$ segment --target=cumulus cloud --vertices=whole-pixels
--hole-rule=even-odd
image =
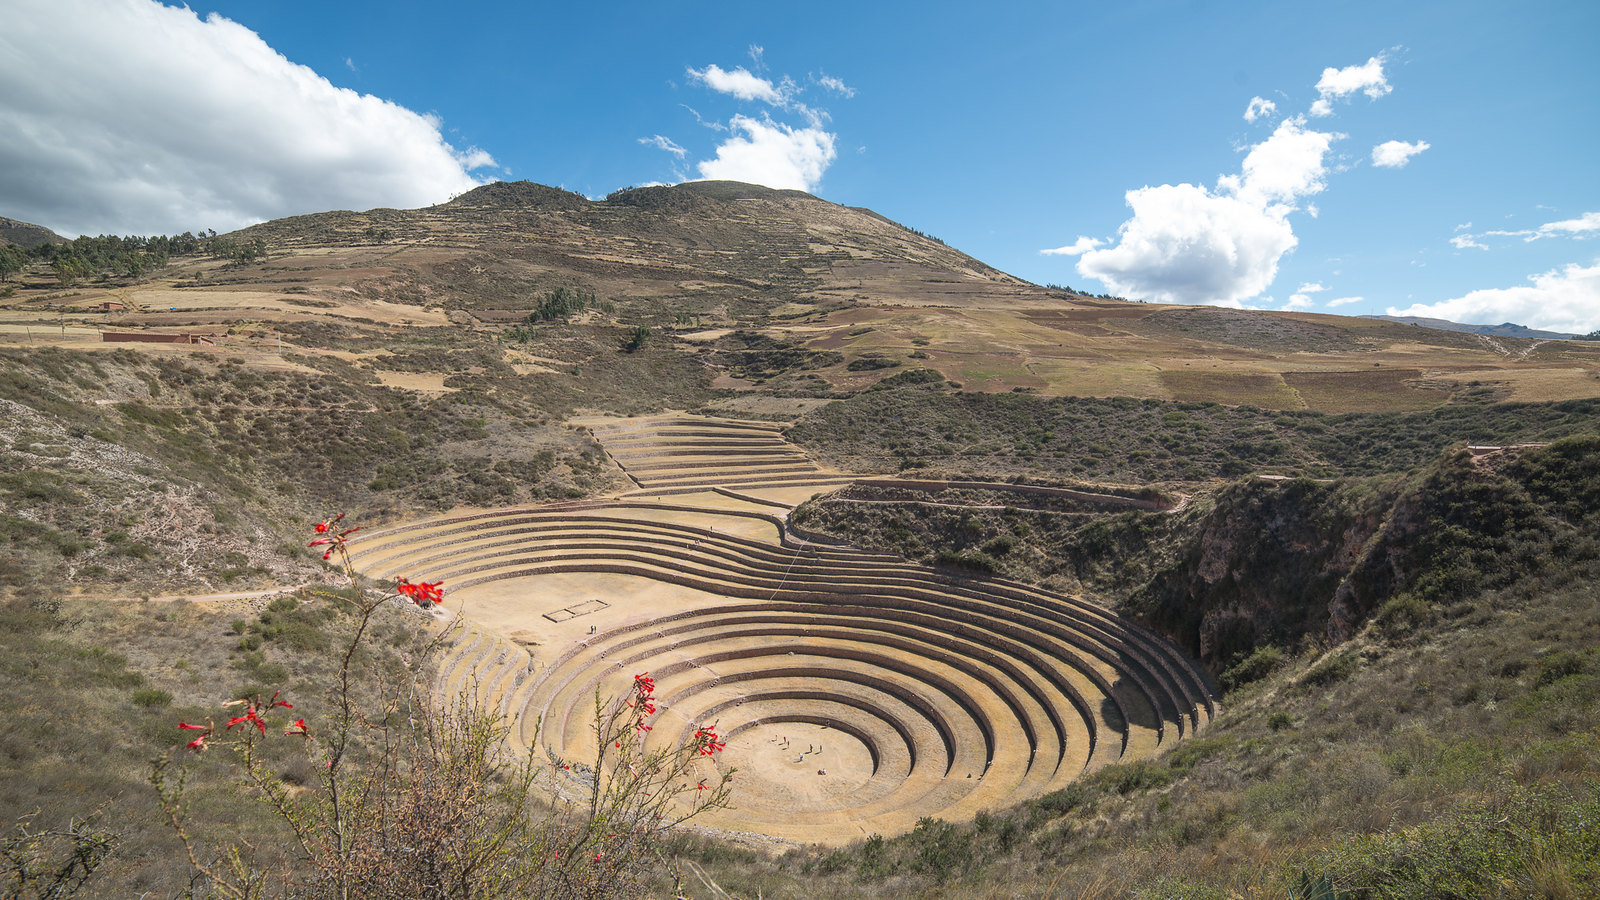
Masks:
[[[476,148],[456,149],[443,138],[438,121],[376,97],[336,87],[307,67],[292,63],[243,26],[214,14],[203,20],[191,11],[144,0],[14,0],[0,32],[0,197],[7,198],[5,214],[43,224],[65,233],[159,233],[207,228],[230,229],[270,218],[329,208],[416,207],[442,200],[480,184],[471,171],[494,165],[491,155]]]
[[[1272,115],[1276,110],[1276,103],[1258,96],[1251,99],[1244,114],[1244,119],[1248,122],[1254,122],[1263,117]]]
[[[1310,109],[1310,114],[1314,116],[1325,116],[1332,113],[1332,100],[1345,98],[1359,90],[1372,100],[1381,97],[1392,90],[1383,71],[1385,57],[1381,54],[1371,58],[1364,64],[1337,69],[1331,67],[1325,68],[1316,86],[1319,96]]]
[[[782,189],[814,191],[836,156],[837,135],[826,127],[831,118],[827,111],[802,102],[807,90],[816,87],[848,100],[856,92],[840,79],[826,75],[808,77],[804,86],[788,76],[773,80],[738,67],[730,72],[712,63],[703,69],[687,69],[693,81],[715,92],[740,99],[762,101],[772,108],[758,117],[736,113],[726,124],[708,119],[691,109],[700,124],[725,133],[713,157],[694,164],[701,178],[744,181]],[[752,44],[749,52],[759,71],[765,71],[763,49]],[[671,149],[658,142],[664,141],[678,147],[663,136],[646,141],[683,157],[688,151]],[[801,124],[785,123],[784,117]]]
[[[699,162],[697,169],[704,179],[744,181],[776,188],[812,191],[836,156],[835,135],[816,127],[794,128],[782,123],[736,115],[729,124],[734,135],[718,147],[716,158]]]
[[[1430,304],[1416,304],[1405,309],[1389,308],[1387,314],[1398,316],[1425,316],[1472,324],[1493,324],[1513,322],[1538,329],[1577,334],[1584,334],[1600,329],[1600,260],[1587,268],[1577,263],[1529,277],[1530,284],[1516,287],[1475,290],[1461,297]]]
[[[770,80],[757,76],[741,66],[727,72],[714,63],[701,70],[690,68],[686,71],[690,78],[717,92],[731,95],[743,100],[757,100],[773,105],[782,105],[787,101],[784,92]]]
[[[1115,293],[1173,303],[1236,304],[1263,291],[1276,277],[1279,260],[1298,243],[1288,219],[1299,199],[1321,191],[1326,187],[1326,154],[1338,134],[1308,130],[1299,118],[1282,121],[1269,138],[1251,148],[1239,174],[1220,177],[1215,190],[1192,184],[1148,186],[1126,192],[1125,199],[1133,214],[1119,229],[1117,245],[1083,252],[1076,271],[1107,283]]]
[[[687,150],[670,139],[658,134],[650,138],[639,138],[639,143],[657,148],[672,154],[681,159],[687,154]]]
[[[1046,255],[1078,255],[1097,248],[1103,244],[1102,240],[1084,236],[1080,236],[1073,244],[1057,248],[1040,250],[1040,253]]]
[[[1410,143],[1394,140],[1390,140],[1374,147],[1371,154],[1371,160],[1376,167],[1400,168],[1405,166],[1412,157],[1430,148],[1430,144],[1424,141]]]

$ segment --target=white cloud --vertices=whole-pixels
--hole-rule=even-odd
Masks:
[[[1461,297],[1432,304],[1416,304],[1405,309],[1390,308],[1387,314],[1399,316],[1424,316],[1476,324],[1495,324],[1511,322],[1539,329],[1578,334],[1585,334],[1600,328],[1600,261],[1586,268],[1577,263],[1530,277],[1530,285],[1473,291]]]
[[[823,75],[818,79],[818,83],[826,89],[842,96],[847,99],[855,97],[856,89],[850,87],[841,80],[832,76]]]
[[[1252,98],[1244,115],[1245,120],[1252,123],[1263,117],[1272,115],[1276,110],[1276,104],[1272,101],[1257,96]]]
[[[1287,302],[1281,309],[1285,311],[1310,309],[1316,305],[1314,300],[1310,295],[1328,290],[1328,288],[1320,283],[1302,283],[1298,290],[1292,294]]]
[[[1337,134],[1307,130],[1299,118],[1282,121],[1269,138],[1251,148],[1239,174],[1220,177],[1215,190],[1191,184],[1148,186],[1127,192],[1125,198],[1134,215],[1120,227],[1116,246],[1084,252],[1076,266],[1078,273],[1101,280],[1118,294],[1167,302],[1233,305],[1261,293],[1276,277],[1279,260],[1298,243],[1288,219],[1300,198],[1322,191],[1326,185],[1325,157]]]
[[[799,126],[776,120],[771,112],[756,118],[741,114],[735,115],[725,124],[707,121],[691,108],[699,123],[727,133],[716,150],[716,157],[698,162],[695,166],[701,178],[743,181],[778,188],[813,191],[836,156],[837,135],[826,128],[831,118],[827,111],[801,102],[806,89],[786,75],[774,81],[738,67],[730,72],[712,63],[701,70],[687,69],[692,79],[714,91],[745,100],[760,100],[781,111],[784,117],[801,121]],[[849,99],[856,92],[838,78],[824,75],[809,77],[806,83]],[[688,152],[661,135],[646,141],[683,157]],[[765,71],[763,49],[753,44],[748,51],[758,70]]]
[[[1332,113],[1332,100],[1345,98],[1359,90],[1372,100],[1381,97],[1392,90],[1383,71],[1385,57],[1381,54],[1371,58],[1364,64],[1337,69],[1331,67],[1325,68],[1316,86],[1319,96],[1310,109],[1310,114],[1314,116],[1326,116]]]
[[[1539,227],[1537,231],[1539,238],[1561,234],[1585,234],[1600,231],[1600,212],[1588,212],[1579,218],[1548,223]]]
[[[672,154],[681,159],[686,155],[687,150],[670,139],[659,134],[649,138],[638,138],[639,143],[657,148]]]
[[[1057,248],[1040,250],[1040,253],[1046,255],[1078,255],[1097,248],[1103,244],[1102,240],[1084,236],[1079,236],[1073,244]]]
[[[1375,166],[1391,168],[1400,168],[1405,166],[1412,157],[1430,148],[1430,144],[1423,140],[1413,143],[1391,140],[1374,147],[1371,154],[1372,161]]]
[[[1580,217],[1546,223],[1532,229],[1506,230],[1489,230],[1480,234],[1458,233],[1450,238],[1450,243],[1458,249],[1474,248],[1488,250],[1489,246],[1479,239],[1489,236],[1522,238],[1526,243],[1553,237],[1568,237],[1580,239],[1600,235],[1600,212],[1586,212]],[[1459,233],[1472,226],[1468,224],[1456,228]]]
[[[734,135],[718,147],[716,158],[698,163],[698,172],[704,179],[744,181],[776,188],[812,191],[836,156],[835,135],[816,127],[796,128],[780,123],[736,115],[729,124]]]
[[[494,164],[488,153],[475,148],[457,150],[442,138],[438,121],[376,97],[336,87],[309,68],[290,62],[245,27],[214,14],[202,21],[193,11],[142,0],[109,3],[86,0],[12,0],[0,38],[0,197],[6,197],[6,213],[68,233],[162,233],[204,228],[229,229],[270,218],[326,209],[423,206],[479,185],[470,171]]]
[[[1282,207],[1267,208],[1227,193],[1212,193],[1202,186],[1184,184],[1137,188],[1124,195],[1134,215],[1120,227],[1118,245],[1083,253],[1077,265],[1078,273],[1104,281],[1114,292],[1127,296],[1176,303],[1234,303],[1262,292],[1276,276],[1278,260],[1298,243]]]
[[[1487,235],[1522,237],[1526,243],[1548,237],[1567,236],[1582,237],[1600,231],[1600,212],[1589,212],[1578,218],[1547,223],[1533,229],[1509,231],[1501,230],[1493,230],[1483,233]]]
[[[1326,187],[1324,159],[1333,141],[1344,137],[1336,133],[1307,130],[1299,119],[1283,121],[1268,139],[1254,146],[1247,155],[1242,166],[1242,176],[1229,176],[1219,180],[1219,186],[1233,189],[1246,201],[1263,206],[1290,203],[1295,199],[1322,191]]]
[[[1331,300],[1326,304],[1328,308],[1336,308],[1364,301],[1364,297],[1358,296],[1350,296]]]
[[[728,94],[743,100],[757,100],[780,107],[787,101],[784,93],[769,80],[756,76],[741,66],[728,72],[712,63],[702,70],[688,69],[687,73],[693,79],[718,92]]]

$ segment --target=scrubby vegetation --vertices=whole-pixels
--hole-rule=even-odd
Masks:
[[[932,466],[953,472],[1006,477],[1022,474],[1048,481],[1069,478],[1129,483],[1192,482],[1234,478],[1250,472],[1317,478],[1407,472],[1427,464],[1456,443],[1493,444],[1539,441],[1595,431],[1600,401],[1583,400],[1546,404],[1459,404],[1416,413],[1322,413],[1129,398],[1050,398],[1021,393],[994,394],[906,389],[868,392],[808,413],[787,433],[791,439],[850,470],[883,472],[911,466]]]

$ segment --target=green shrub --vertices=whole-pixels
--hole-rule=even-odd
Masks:
[[[1551,784],[1529,789],[1502,787],[1502,793],[1488,800],[1464,803],[1442,818],[1394,831],[1351,838],[1322,854],[1315,869],[1334,884],[1360,886],[1363,896],[1431,900],[1467,897],[1586,897],[1600,880],[1600,831],[1592,824],[1600,820],[1600,799],[1592,785],[1578,791]]]
[[[993,556],[981,551],[971,550],[955,551],[947,549],[942,549],[937,553],[936,560],[939,565],[965,569],[988,573],[996,573],[999,568],[999,563]]]
[[[1301,684],[1319,687],[1326,687],[1342,681],[1355,671],[1358,659],[1357,654],[1350,650],[1343,650],[1326,657],[1311,667],[1301,678]]]
[[[152,688],[142,688],[134,691],[131,696],[131,700],[134,705],[147,708],[164,707],[170,705],[173,699],[172,695],[164,690]]]
[[[1264,678],[1281,667],[1285,659],[1285,654],[1281,648],[1271,645],[1264,645],[1257,648],[1247,656],[1225,670],[1218,678],[1219,684],[1225,692],[1230,692],[1250,683]]]
[[[1535,681],[1535,687],[1544,687],[1571,676],[1585,674],[1589,672],[1594,661],[1594,651],[1563,650],[1544,656],[1537,661],[1538,671]]]
[[[1374,617],[1375,625],[1384,636],[1392,640],[1403,638],[1432,621],[1432,608],[1422,597],[1414,593],[1406,592],[1389,599],[1379,608]]]

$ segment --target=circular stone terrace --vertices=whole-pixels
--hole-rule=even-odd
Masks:
[[[533,752],[592,762],[594,696],[625,694],[635,672],[651,672],[661,701],[650,746],[687,742],[698,726],[715,724],[728,749],[698,765],[738,768],[731,807],[695,820],[716,828],[826,844],[910,830],[923,816],[959,820],[1050,792],[1106,764],[1143,758],[1205,726],[1216,710],[1208,680],[1170,643],[1094,603],[987,576],[937,569],[796,532],[785,521],[794,504],[856,478],[817,466],[768,424],[683,416],[582,420],[639,488],[616,498],[460,514],[365,533],[353,547],[356,566],[369,576],[445,582],[448,605],[464,626],[452,633],[438,681],[445,698],[469,689],[514,720],[513,740]]]

